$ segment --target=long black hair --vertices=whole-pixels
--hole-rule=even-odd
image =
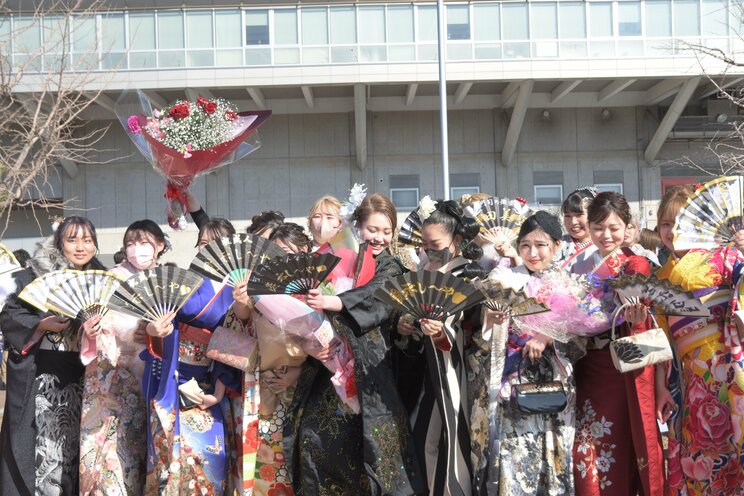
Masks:
[[[483,250],[473,241],[480,232],[480,227],[474,219],[466,215],[459,203],[453,200],[440,200],[436,202],[435,209],[423,222],[423,226],[432,225],[439,225],[443,227],[446,232],[452,236],[460,235],[463,239],[460,249],[463,257],[474,262],[467,265],[463,271],[463,277],[468,278],[481,277],[486,274],[477,262],[483,256]]]

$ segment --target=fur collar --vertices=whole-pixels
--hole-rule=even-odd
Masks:
[[[4,276],[0,277],[0,309],[1,311],[9,295],[16,293],[17,285],[16,280],[11,273]]]
[[[74,269],[74,265],[55,247],[53,235],[52,236],[37,244],[37,247],[32,258],[28,262],[28,266],[34,272],[36,276],[40,276],[56,270],[69,269]],[[105,270],[105,267],[94,257],[87,265],[84,269],[98,269]]]

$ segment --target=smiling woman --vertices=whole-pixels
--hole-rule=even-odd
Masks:
[[[12,275],[17,289],[9,297],[0,315],[0,322],[5,342],[9,347],[7,395],[9,400],[6,404],[0,440],[2,451],[0,458],[0,492],[4,495],[29,494],[54,494],[69,495],[78,494],[79,443],[83,369],[79,354],[81,343],[80,323],[43,313],[17,297],[20,291],[35,278],[59,269],[103,269],[102,265],[94,258],[97,248],[96,229],[89,220],[81,217],[68,217],[61,224],[53,236],[40,244],[26,269]],[[43,337],[35,344],[30,342],[36,330],[45,331]],[[25,354],[21,351],[30,344],[30,350]]]

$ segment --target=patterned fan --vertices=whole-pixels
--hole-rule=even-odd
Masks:
[[[0,243],[0,276],[14,272],[22,268],[20,264],[15,257],[11,250],[6,246]]]
[[[494,197],[489,198],[475,202],[469,206],[465,207],[465,211],[481,226],[481,234],[495,244],[512,244],[516,239],[520,228],[522,224],[530,214],[530,210],[525,201],[521,199],[507,200]]]
[[[464,280],[453,275],[434,271],[419,271],[405,274],[386,281],[382,287],[376,291],[375,297],[399,310],[412,315],[417,319],[427,319],[444,320],[449,316],[479,303],[485,299],[484,293]]]
[[[417,209],[412,211],[404,221],[398,232],[398,241],[404,246],[420,247],[423,243],[422,234],[421,232],[423,223],[420,217]]]
[[[91,270],[78,273],[72,277],[61,282],[50,291],[46,302],[48,308],[53,311],[64,316],[84,322],[95,315],[104,315],[107,311],[106,304],[113,293],[118,287],[121,280],[109,272],[98,270]]]
[[[622,304],[629,303],[650,302],[652,313],[676,316],[705,317],[711,315],[705,304],[681,287],[670,282],[666,279],[660,279],[653,275],[634,274],[632,275],[622,275],[616,278],[606,280],[607,284],[614,289]]]
[[[256,295],[269,294],[307,294],[309,290],[317,288],[326,278],[339,262],[340,258],[329,253],[322,254],[298,253],[286,255],[280,258],[276,258],[257,266],[250,277],[247,287],[247,293]]]
[[[121,283],[109,300],[108,306],[124,313],[149,321],[156,321],[171,312],[178,311],[203,283],[204,279],[196,273],[176,267],[168,266],[160,266],[155,268],[139,272]]]
[[[710,249],[720,245],[725,245],[729,243],[736,231],[742,229],[742,218],[744,211],[744,178],[740,176],[724,176],[709,182],[693,194],[677,216],[674,228],[674,244],[675,250],[687,250],[697,248]]]
[[[474,279],[470,282],[484,294],[486,299],[484,303],[489,309],[503,313],[509,316],[521,316],[535,314],[550,311],[549,307],[543,303],[539,303],[533,298],[527,296],[523,291],[503,286],[499,282],[489,279]]]
[[[76,276],[84,272],[74,270],[66,269],[51,272],[37,278],[23,288],[18,297],[31,305],[44,312],[52,311],[47,305],[48,298],[52,289],[56,287],[63,282]]]
[[[256,265],[278,257],[284,256],[285,252],[275,244],[259,236],[241,234],[227,237],[217,238],[202,248],[191,263],[190,270],[208,278],[221,282],[226,280],[228,285],[235,286],[247,280],[251,272]]]

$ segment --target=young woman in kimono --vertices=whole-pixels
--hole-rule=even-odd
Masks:
[[[567,233],[562,237],[561,246],[556,256],[555,260],[561,268],[571,270],[573,265],[584,260],[596,250],[596,246],[592,243],[587,218],[587,207],[596,196],[597,192],[592,188],[582,188],[574,191],[566,197],[561,208],[564,226]]]
[[[36,278],[52,271],[66,269],[104,269],[96,258],[97,241],[95,228],[89,220],[79,217],[67,217],[52,236],[41,243],[25,269],[13,274],[15,285],[0,315],[0,327],[9,352],[6,401],[0,438],[0,492],[3,496],[40,494],[47,495],[78,495],[78,486],[80,421],[84,370],[80,360],[81,332],[80,323],[41,312],[18,297],[23,288]],[[37,331],[45,332],[38,341],[32,342]]]
[[[610,330],[588,340],[587,355],[577,363],[575,371],[577,390],[578,423],[574,448],[574,476],[577,495],[625,496],[638,493],[644,496],[663,496],[665,489],[665,476],[661,439],[656,420],[657,392],[664,392],[664,382],[656,383],[655,366],[650,366],[623,374],[614,367],[609,350]],[[589,228],[592,240],[597,249],[591,256],[573,266],[573,273],[594,275],[599,281],[625,274],[650,274],[650,264],[645,258],[637,256],[627,247],[622,247],[626,226],[631,220],[630,210],[624,196],[613,192],[602,192],[593,200],[588,209]],[[649,328],[641,305],[626,309],[625,322],[620,328],[620,335],[640,333]],[[672,401],[667,392],[660,400]]]
[[[153,346],[143,353],[146,364],[143,384],[149,422],[147,460],[146,494],[172,495],[185,494],[200,494],[221,495],[228,491],[229,449],[228,441],[230,430],[225,428],[225,413],[229,410],[224,396],[227,385],[236,388],[236,370],[205,357],[207,346],[213,330],[223,322],[226,313],[233,301],[232,292],[224,286],[206,280],[176,315],[169,315],[159,321],[147,324],[146,331]],[[201,403],[192,408],[180,405],[178,387],[193,378],[204,391]],[[236,233],[229,222],[212,220],[200,229],[200,245],[204,246],[205,236],[230,235]],[[218,222],[224,229],[210,229],[213,222]],[[162,357],[154,351],[159,348],[163,350]]]
[[[574,440],[576,413],[573,365],[584,353],[583,344],[572,341],[563,343],[539,334],[531,336],[522,332],[509,320],[507,329],[499,328],[506,320],[505,315],[487,309],[484,330],[474,334],[474,352],[468,356],[474,401],[471,411],[471,429],[474,471],[474,494],[483,495],[499,494],[513,496],[539,495],[574,496],[572,453]],[[553,259],[561,244],[561,227],[558,219],[544,211],[538,211],[522,224],[517,240],[518,252],[525,264],[512,268],[495,268],[488,277],[516,290],[523,289],[531,280],[560,269],[554,266]],[[520,382],[519,371],[523,382],[533,382],[551,377],[564,383],[568,394],[567,408],[557,414],[525,415],[510,408],[511,387]],[[500,357],[492,360],[491,349],[498,350]]]
[[[744,489],[744,358],[741,347],[744,330],[732,318],[732,312],[741,308],[741,296],[732,291],[744,257],[740,251],[744,241],[744,232],[736,233],[734,245],[711,250],[675,251],[673,229],[676,216],[694,191],[688,187],[675,187],[666,192],[658,208],[659,233],[663,244],[672,253],[657,275],[698,295],[710,310],[710,317],[704,318],[669,316],[659,322],[667,329],[677,356],[676,367],[671,371],[669,387],[674,394],[678,408],[660,408],[657,413],[663,422],[669,418],[668,480],[672,496],[700,496],[704,495],[739,496]]]
[[[402,269],[387,250],[396,227],[396,211],[389,199],[380,194],[373,194],[362,201],[353,213],[353,221],[362,241],[370,242],[375,260],[375,276],[367,283],[336,296],[325,296],[315,289],[308,295],[307,302],[312,309],[325,312],[338,334],[350,344],[354,357],[354,374],[361,411],[357,414],[339,398],[331,382],[332,373],[318,360],[310,358],[305,362],[289,413],[290,422],[285,430],[285,443],[291,477],[297,495],[308,496],[332,494],[354,496],[377,495],[414,495],[423,492],[422,478],[417,465],[405,410],[396,391],[389,354],[392,309],[373,297],[374,293],[387,279],[402,274]]]
[[[464,356],[466,339],[464,325],[470,325],[470,320],[479,320],[480,307],[448,317],[446,321],[421,320],[421,330],[426,337],[423,342],[428,372],[416,409],[412,414],[413,433],[419,460],[424,465],[430,495],[471,495],[471,465],[467,376]],[[438,201],[434,207],[419,207],[419,215],[424,219],[422,228],[423,248],[422,261],[424,270],[439,271],[461,277],[473,277],[484,274],[477,262],[483,251],[472,241],[479,232],[479,227],[470,217],[466,217],[456,201]],[[404,322],[398,324],[398,332],[414,335],[416,328]]]

